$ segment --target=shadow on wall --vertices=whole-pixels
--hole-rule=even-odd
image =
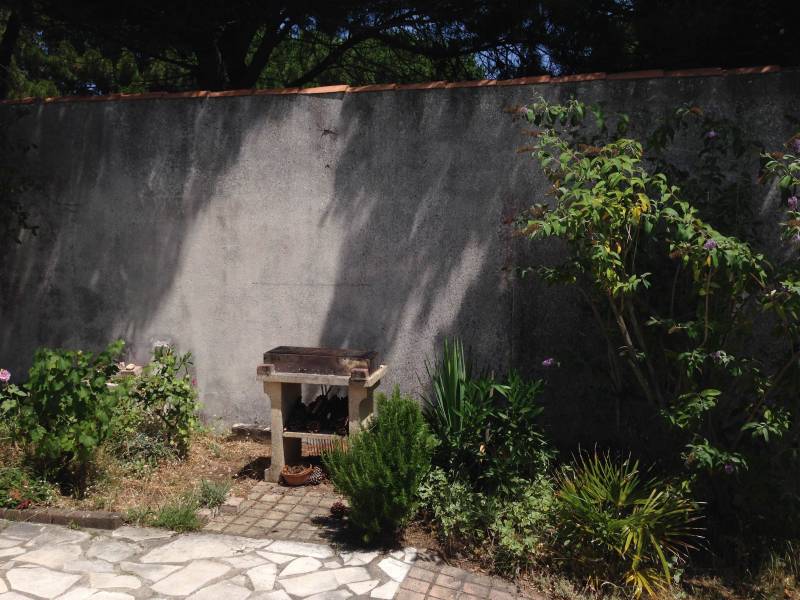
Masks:
[[[149,322],[175,284],[187,232],[214,195],[217,179],[237,161],[243,140],[252,124],[281,119],[290,107],[289,102],[272,102],[267,106],[239,102],[226,111],[214,111],[208,101],[170,100],[102,104],[78,103],[39,106],[14,126],[13,133],[37,145],[24,169],[42,183],[41,195],[30,199],[39,234],[19,246],[11,243],[3,250],[4,266],[0,284],[0,310],[4,326],[0,330],[0,355],[17,363],[8,366],[17,370],[26,369],[35,348],[41,345],[98,349],[114,338],[123,338],[141,348],[150,348],[153,340],[141,339]]]
[[[550,301],[561,296],[528,280],[522,286],[514,281],[516,245],[509,220],[533,201],[533,190],[542,189],[543,181],[530,161],[514,152],[522,142],[519,124],[502,109],[529,100],[529,89],[486,89],[351,95],[343,103],[333,202],[321,218],[322,227],[333,223],[345,233],[338,256],[338,290],[328,309],[321,341],[325,345],[376,349],[392,368],[391,382],[415,383],[407,392],[418,391],[417,378],[424,375],[424,359],[434,359],[444,337],[460,336],[471,349],[478,365],[500,370],[519,365],[516,349],[524,335],[527,355],[541,342],[516,329],[521,289],[530,300],[528,308],[537,304],[536,297],[542,293]]]

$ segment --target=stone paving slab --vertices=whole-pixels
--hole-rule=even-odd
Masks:
[[[57,600],[142,600],[151,598],[205,600],[346,600],[350,598],[430,600],[470,600],[474,599],[509,600],[514,597],[514,587],[500,580],[470,574],[444,564],[437,557],[409,548],[386,554],[375,551],[340,551],[329,545],[296,540],[279,540],[203,532],[178,534],[163,530],[125,526],[112,532],[97,530],[74,530],[66,527],[0,520],[0,600],[38,599]]]

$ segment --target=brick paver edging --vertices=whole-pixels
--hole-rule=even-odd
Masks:
[[[505,580],[485,575],[471,573],[435,560],[428,560],[419,557],[401,584],[395,600],[512,600],[518,596],[517,590],[514,584]]]
[[[0,519],[11,521],[73,526],[98,529],[111,530],[117,529],[124,524],[122,513],[101,511],[69,510],[50,508],[14,509],[0,508]]]

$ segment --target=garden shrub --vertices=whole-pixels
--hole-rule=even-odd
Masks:
[[[351,437],[346,448],[335,448],[322,457],[335,488],[348,498],[350,505],[349,520],[362,534],[363,541],[370,542],[382,537],[393,537],[415,512],[419,486],[430,467],[431,456],[435,442],[416,402],[401,395],[396,387],[390,398],[380,394],[377,399],[377,416],[369,428]]]
[[[551,455],[540,429],[538,419],[542,409],[537,400],[542,388],[542,381],[527,381],[513,371],[503,384],[492,376],[473,378],[473,370],[466,356],[461,341],[445,342],[441,361],[434,367],[427,368],[431,384],[432,394],[423,398],[425,416],[439,442],[434,462],[459,478],[464,478],[477,490],[505,493],[514,492],[519,481],[533,478],[547,470]]]
[[[198,424],[197,414],[198,410],[197,393],[189,373],[191,354],[178,355],[171,346],[161,346],[156,349],[152,361],[146,366],[142,375],[136,379],[131,391],[131,402],[125,429],[129,433],[121,437],[123,454],[149,462],[157,461],[164,456],[172,454],[182,457],[187,454],[191,436]]]
[[[665,453],[661,464],[679,474],[699,499],[707,500],[715,545],[724,554],[735,548],[755,549],[754,540],[800,534],[800,490],[796,475],[798,470],[800,363],[797,359],[800,342],[800,272],[796,254],[800,236],[800,135],[790,138],[784,150],[761,155],[761,180],[771,182],[787,216],[775,236],[786,245],[768,260],[753,245],[732,234],[748,235],[745,211],[736,215],[727,193],[754,193],[755,172],[742,179],[730,157],[758,162],[733,127],[708,120],[699,106],[680,110],[676,121],[656,130],[653,151],[646,153],[641,143],[627,135],[628,118],[613,118],[576,100],[558,106],[540,100],[519,111],[535,128],[531,152],[552,184],[552,200],[532,206],[519,220],[520,231],[534,240],[559,240],[566,258],[557,265],[540,265],[536,270],[547,283],[574,285],[594,318],[610,364],[606,367],[617,401],[640,419],[659,418],[666,432],[650,426],[647,433],[656,434]],[[666,168],[668,175],[653,169],[666,165],[663,148],[689,121],[716,128],[702,131],[700,157],[691,169]],[[779,497],[784,510],[773,510],[773,501]],[[757,199],[750,196],[746,203],[755,207]]]
[[[636,462],[629,459],[616,461],[606,454],[581,455],[574,465],[564,467],[559,476],[556,495],[557,537],[565,553],[573,559],[575,568],[596,583],[608,580],[631,588],[637,597],[646,592],[651,595],[671,586],[673,566],[684,561],[688,552],[699,538],[697,526],[699,515],[694,503],[686,499],[674,488],[655,478],[643,479]]]
[[[435,467],[422,485],[420,493],[426,513],[434,521],[440,541],[448,552],[474,555],[490,564],[493,569],[507,573],[526,567],[542,555],[548,535],[553,492],[548,473],[553,454],[540,430],[539,419],[542,409],[538,401],[542,388],[542,381],[527,381],[514,371],[504,381],[487,374],[477,378],[460,341],[445,342],[441,362],[427,368],[432,393],[424,398],[425,416],[439,441],[434,457]]]
[[[518,481],[515,493],[506,495],[489,494],[473,490],[471,484],[453,478],[440,468],[433,468],[420,487],[420,500],[429,518],[435,523],[438,537],[447,553],[471,556],[488,563],[494,571],[506,574],[513,574],[531,565],[544,555],[552,534],[552,517],[553,491],[550,479],[544,474],[529,482]]]
[[[94,455],[114,428],[118,398],[126,392],[123,385],[110,385],[112,376],[117,372],[116,362],[123,348],[123,342],[117,341],[97,355],[88,352],[41,349],[36,352],[26,383],[22,386],[5,385],[0,392],[0,408],[3,418],[7,420],[13,440],[24,448],[37,472],[80,493],[84,491]]]

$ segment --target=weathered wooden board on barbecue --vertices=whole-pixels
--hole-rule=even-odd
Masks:
[[[376,351],[369,351],[329,348],[279,346],[264,353],[264,363],[273,365],[275,371],[282,373],[312,373],[326,375],[350,376],[352,371],[356,369],[364,370],[369,374],[378,368],[377,355]]]

